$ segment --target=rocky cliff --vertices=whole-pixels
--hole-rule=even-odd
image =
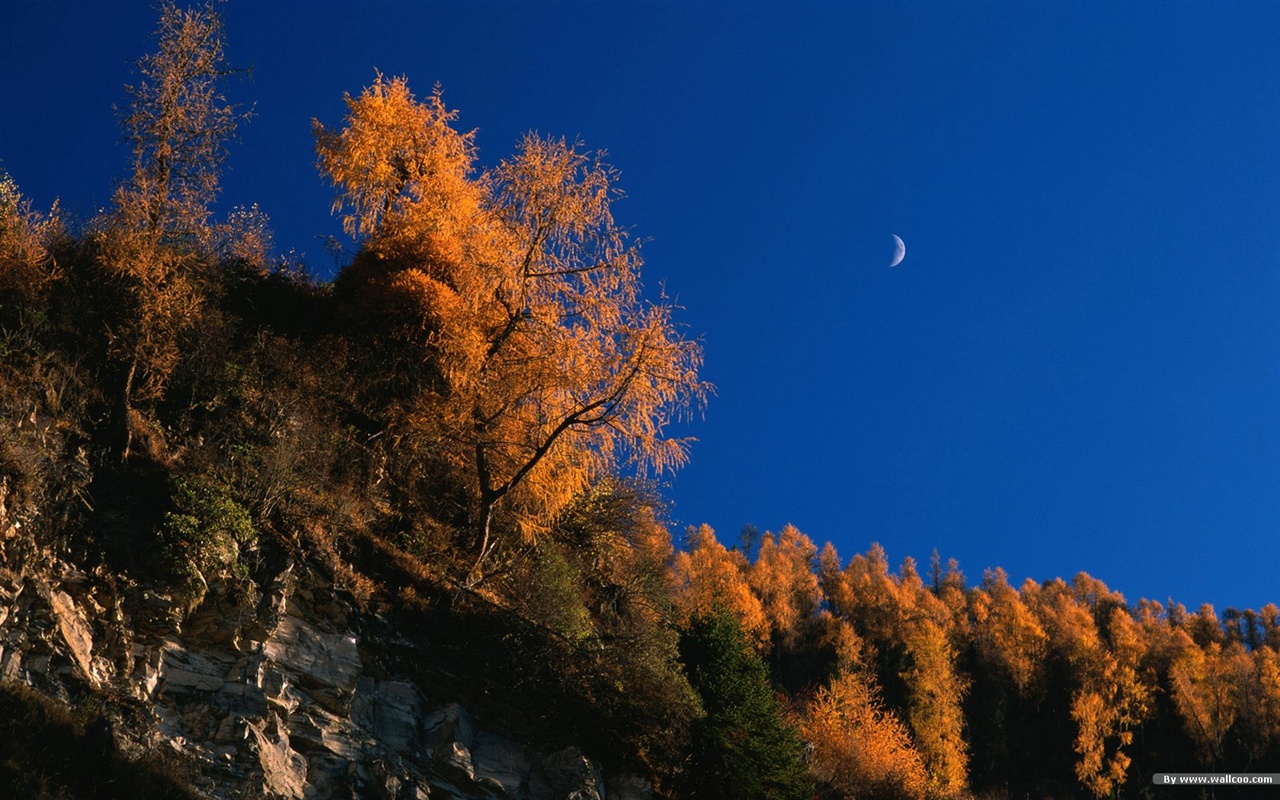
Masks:
[[[225,580],[210,586],[199,608],[190,612],[170,597],[100,567],[79,566],[69,554],[35,548],[23,533],[24,515],[6,507],[0,495],[0,681],[6,687],[25,686],[57,703],[107,708],[85,727],[79,747],[98,738],[96,749],[117,760],[165,751],[194,796],[213,798],[520,798],[524,800],[638,800],[652,796],[648,780],[633,774],[607,774],[578,747],[531,742],[477,721],[447,688],[467,682],[464,674],[425,679],[423,665],[441,663],[428,636],[401,632],[384,616],[365,608],[316,567],[284,555],[265,560],[258,579]]]

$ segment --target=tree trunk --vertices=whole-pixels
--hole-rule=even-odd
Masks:
[[[130,362],[125,376],[118,403],[117,436],[121,464],[127,463],[130,455],[133,433],[130,422],[131,402],[132,391],[136,375],[138,360],[135,356]]]
[[[494,506],[497,501],[498,497],[487,491],[482,491],[477,521],[475,559],[467,574],[465,581],[468,588],[473,587],[481,582],[484,577],[483,567],[485,562],[496,544],[491,528]]]

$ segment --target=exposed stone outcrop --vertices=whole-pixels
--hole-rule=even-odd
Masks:
[[[389,674],[384,658],[373,672],[364,653],[378,643],[362,640],[357,610],[296,565],[288,565],[259,593],[251,587],[212,586],[203,608],[188,617],[161,595],[134,588],[116,589],[57,563],[37,575],[19,575],[0,568],[0,680],[26,683],[48,694],[66,696],[71,688],[131,699],[151,710],[150,730],[115,731],[125,748],[169,748],[196,765],[197,791],[211,798],[384,798],[388,800],[650,800],[649,784],[637,776],[608,776],[577,748],[540,748],[479,727],[468,711],[458,704],[435,705],[409,675]]]
[[[281,724],[278,716],[273,711],[268,721],[261,723],[247,722],[246,727],[252,742],[251,752],[255,754],[262,769],[262,788],[268,793],[292,800],[300,800],[307,795],[307,759],[292,749],[287,732]]]
[[[580,750],[575,747],[570,747],[553,754],[543,761],[543,766],[552,787],[552,796],[563,797],[567,800],[603,800],[605,793],[600,768],[584,756]]]
[[[81,613],[68,594],[58,590],[50,591],[48,599],[51,611],[63,639],[68,648],[73,659],[84,675],[95,686],[97,682],[93,667],[93,644],[92,635],[86,622]]]

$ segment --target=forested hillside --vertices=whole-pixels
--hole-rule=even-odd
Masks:
[[[314,124],[318,168],[350,239],[332,282],[279,255],[265,211],[250,203],[218,217],[219,172],[247,115],[222,99],[227,72],[216,8],[162,5],[155,51],[141,60],[121,118],[132,157],[108,209],[89,219],[32,207],[13,180],[0,173],[0,532],[0,568],[25,576],[53,552],[99,582],[169,597],[183,619],[230,599],[258,594],[284,558],[312,565],[357,607],[429,636],[462,660],[448,687],[519,736],[574,739],[600,761],[644,774],[656,796],[702,798],[1142,797],[1156,771],[1265,771],[1280,765],[1280,607],[1225,611],[1127,599],[1087,575],[1016,585],[998,568],[970,584],[955,563],[936,558],[924,574],[909,557],[894,571],[879,544],[848,560],[790,527],[764,534],[749,530],[729,548],[708,527],[672,534],[656,479],[696,455],[671,426],[698,413],[713,390],[699,375],[703,350],[682,328],[673,302],[640,284],[640,241],[612,216],[618,175],[598,154],[569,139],[529,134],[511,155],[486,168],[439,89],[420,99],[404,78],[380,76],[347,98],[344,119]],[[0,777],[12,783],[50,753],[0,752]],[[54,778],[32,790],[50,796],[95,796],[96,788]],[[86,679],[76,708],[98,697],[132,708]],[[119,625],[144,612],[122,600]]]

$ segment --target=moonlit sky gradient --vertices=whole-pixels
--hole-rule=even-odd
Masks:
[[[566,135],[608,150],[628,196],[614,211],[646,240],[646,283],[678,297],[690,332],[705,339],[707,376],[720,392],[689,433],[698,437],[690,466],[668,481],[679,523],[709,523],[731,544],[745,522],[773,531],[790,521],[817,541],[833,540],[846,559],[879,540],[894,560],[954,555],[975,583],[985,567],[1004,566],[1015,582],[1088,572],[1127,596],[1255,608],[1280,596],[1280,4],[1126,3],[299,3],[232,1],[225,9],[229,61],[255,70],[228,88],[232,99],[257,108],[229,159],[222,207],[257,202],[273,218],[280,250],[295,248],[324,276],[335,267],[317,237],[341,232],[328,213],[331,193],[315,175],[310,119],[340,123],[343,91],[358,92],[379,71],[406,76],[421,97],[438,81],[465,129],[476,128],[483,163],[508,155],[524,130]],[[41,207],[55,199],[84,216],[106,203],[129,162],[112,111],[155,22],[147,2],[0,2],[0,160]],[[906,261],[889,270],[895,232],[907,242]]]

